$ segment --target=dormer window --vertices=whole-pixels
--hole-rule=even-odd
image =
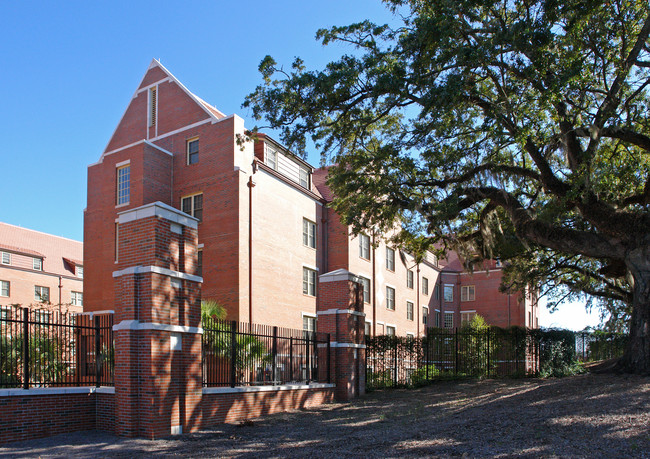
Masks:
[[[277,170],[278,155],[277,150],[276,150],[271,147],[267,145],[266,150],[265,161],[266,165],[273,169],[273,170]]]
[[[300,166],[299,173],[299,184],[305,188],[310,188],[309,177],[309,172],[307,168],[302,166]]]
[[[42,263],[43,260],[40,258],[33,258],[33,269],[38,271],[42,271],[43,268]]]

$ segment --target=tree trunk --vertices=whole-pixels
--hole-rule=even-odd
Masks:
[[[629,253],[626,259],[626,265],[634,280],[632,314],[630,322],[630,328],[629,341],[623,356],[618,365],[619,369],[628,373],[650,375],[650,249],[646,247],[642,249],[636,249]]]

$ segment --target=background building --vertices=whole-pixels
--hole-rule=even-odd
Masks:
[[[196,273],[203,277],[202,296],[225,305],[229,319],[295,328],[315,328],[318,276],[337,269],[346,269],[363,279],[367,330],[373,333],[422,334],[426,325],[460,326],[462,320],[485,309],[498,325],[524,325],[525,312],[507,315],[508,296],[499,293],[500,268],[467,277],[450,262],[437,260],[431,255],[417,265],[409,254],[366,235],[352,236],[329,206],[333,196],[325,184],[327,169],[316,169],[262,133],[255,142],[242,142],[247,133],[242,119],[236,115],[227,116],[192,93],[155,59],[150,65],[99,161],[88,168],[88,199],[84,227],[86,271],[85,284],[85,311],[109,310],[115,299],[112,275],[120,258],[118,214],[158,200],[198,219],[199,258]],[[511,296],[512,310],[528,310],[532,316],[537,311],[516,295]],[[454,293],[447,302],[443,293],[453,287]],[[511,318],[506,324],[502,316]]]
[[[76,241],[0,222],[0,306],[4,311],[13,305],[17,305],[50,311],[75,312],[83,312],[83,243]]]

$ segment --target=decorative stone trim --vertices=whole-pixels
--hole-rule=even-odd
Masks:
[[[312,383],[310,384],[289,384],[274,386],[240,386],[232,388],[233,387],[211,387],[203,388],[203,394],[220,394],[235,393],[258,392],[267,392],[278,391],[297,390],[318,389],[335,388],[336,384],[318,383]]]
[[[364,317],[367,315],[363,312],[361,312],[349,309],[327,309],[329,310],[321,311],[317,311],[317,314],[320,315],[342,314],[347,314],[354,315],[362,317]]]
[[[351,273],[347,270],[343,269],[337,269],[339,270],[332,271],[319,276],[319,282],[323,283],[326,282],[349,281],[360,283],[359,277]]]
[[[126,330],[157,330],[178,333],[184,333],[203,334],[203,329],[200,327],[195,327],[174,325],[155,323],[141,322],[137,320],[124,320],[121,322],[113,326],[113,331]]]
[[[136,274],[155,273],[174,278],[186,280],[200,283],[204,282],[202,277],[180,272],[157,266],[136,266],[113,272],[113,277],[116,278],[125,275]]]
[[[179,210],[161,202],[158,201],[153,203],[147,204],[136,208],[121,212],[118,215],[118,223],[122,224],[133,221],[154,216],[161,217],[173,222],[192,228],[197,229],[199,220]]]
[[[101,393],[102,394],[115,394],[115,388],[113,387],[101,386],[103,387],[57,387],[45,388],[21,389],[0,389],[0,397],[30,396],[49,395],[81,394]]]

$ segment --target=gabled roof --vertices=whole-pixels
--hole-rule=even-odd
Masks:
[[[43,258],[43,271],[60,275],[74,275],[69,266],[66,266],[65,259],[71,260],[74,264],[83,265],[83,243],[81,242],[21,227],[0,222],[0,250],[39,258]]]

